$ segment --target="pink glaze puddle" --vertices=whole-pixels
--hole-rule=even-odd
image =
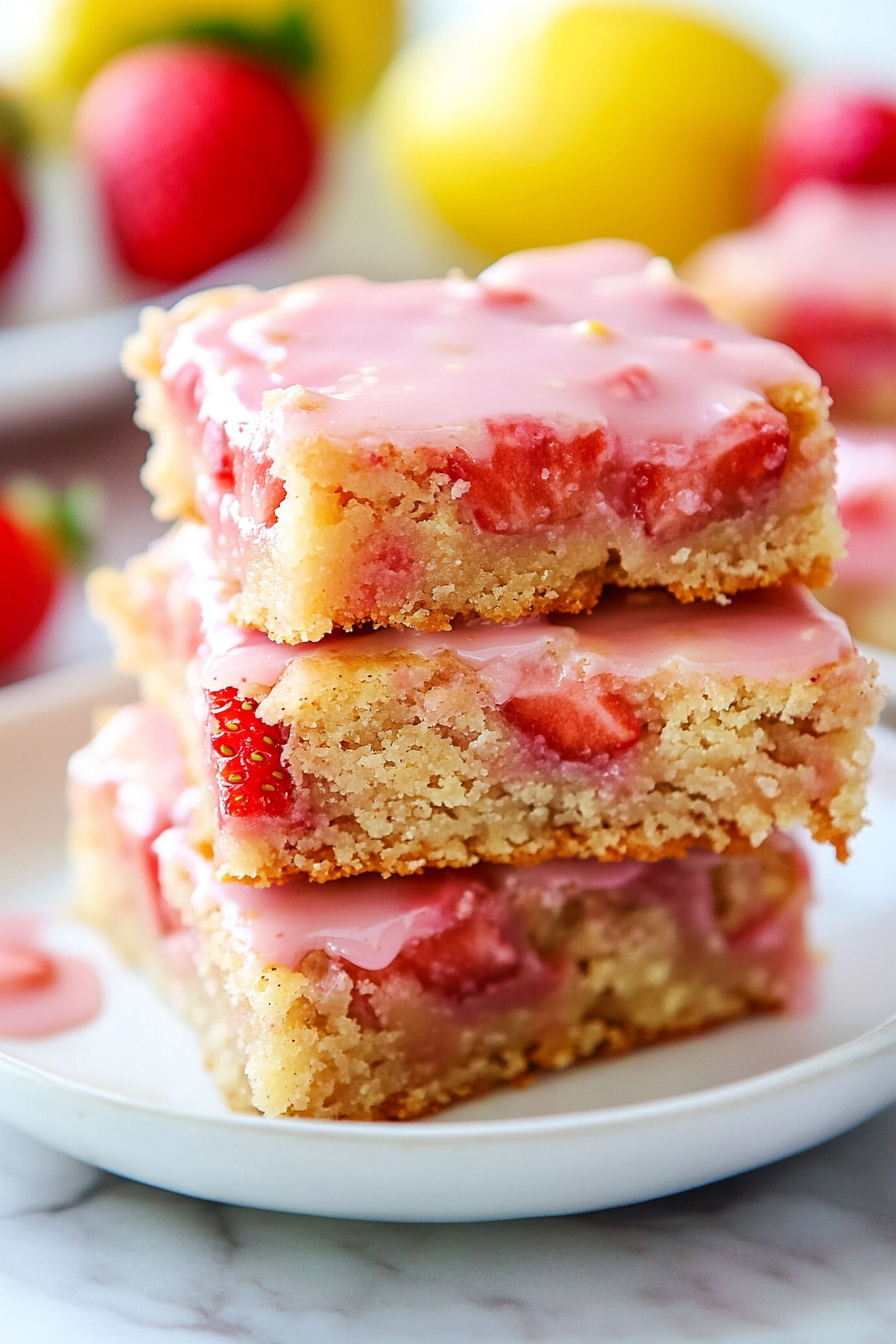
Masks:
[[[837,564],[836,577],[848,583],[882,587],[896,585],[896,428],[872,428],[851,426],[838,434],[838,467],[837,500],[841,520],[847,532],[847,556]]]
[[[488,459],[495,447],[487,426],[509,420],[535,420],[568,440],[586,427],[607,426],[614,453],[628,463],[670,444],[692,447],[745,406],[761,402],[764,388],[795,380],[817,386],[818,378],[793,352],[719,321],[678,281],[667,264],[630,245],[594,242],[512,255],[473,280],[456,279],[379,284],[348,276],[308,281],[269,294],[254,293],[232,305],[214,305],[179,324],[164,355],[163,379],[187,417],[220,425],[241,457],[265,457],[271,435],[288,440],[319,437],[376,451],[385,443],[399,450],[426,448],[451,454],[461,450],[474,462]],[[310,393],[297,401],[264,395],[298,386]],[[639,393],[632,393],[631,371],[639,372]]]
[[[0,1037],[31,1038],[54,1034],[85,1024],[98,1014],[102,1001],[100,985],[94,967],[80,958],[53,954],[40,947],[36,940],[40,921],[34,916],[11,916],[0,920]]]

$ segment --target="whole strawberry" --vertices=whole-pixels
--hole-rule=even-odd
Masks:
[[[0,92],[0,275],[4,272],[24,243],[28,229],[27,212],[19,184],[17,162],[23,148],[24,128],[15,104]]]
[[[23,476],[13,479],[0,494],[0,664],[7,662],[25,648],[41,627],[56,597],[66,570],[84,558],[90,535],[96,526],[99,497],[95,487],[87,483],[76,484],[60,495],[34,476]]]
[[[795,186],[805,181],[822,180],[846,186],[896,185],[896,101],[866,94],[839,90],[823,85],[796,85],[783,95],[770,117],[757,179],[757,206],[761,214],[771,209]]]
[[[25,209],[12,165],[6,156],[0,155],[0,275],[7,268],[19,251],[25,239],[27,230]]]
[[[184,281],[266,239],[306,192],[313,177],[317,154],[316,133],[309,116],[285,81],[271,67],[212,46],[173,43],[144,46],[124,53],[104,66],[85,92],[78,114],[78,136],[98,180],[112,237],[125,264],[142,276],[171,283]]]

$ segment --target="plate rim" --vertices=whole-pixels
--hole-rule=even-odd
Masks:
[[[0,1073],[17,1074],[112,1108],[162,1118],[223,1128],[313,1135],[319,1138],[344,1134],[345,1142],[362,1134],[379,1142],[410,1142],[416,1146],[476,1140],[496,1140],[561,1132],[602,1131],[645,1125],[698,1112],[709,1113],[758,1102],[769,1097],[841,1073],[896,1052],[896,1012],[861,1035],[800,1060],[729,1083],[643,1102],[519,1118],[393,1123],[252,1115],[240,1112],[218,1115],[153,1103],[75,1081],[26,1060],[21,1060],[0,1047]],[[583,1068],[595,1061],[582,1061]]]

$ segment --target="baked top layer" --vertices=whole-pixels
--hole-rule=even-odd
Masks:
[[[125,362],[141,387],[139,419],[155,436],[144,478],[163,517],[198,516],[210,524],[218,555],[237,581],[233,608],[237,619],[293,644],[365,622],[443,630],[457,614],[507,620],[541,610],[581,611],[595,605],[603,583],[666,587],[684,601],[793,579],[824,583],[840,545],[833,499],[832,437],[819,378],[793,352],[721,322],[658,260],[633,244],[603,242],[518,254],[495,264],[479,278],[376,284],[353,277],[308,281],[268,294],[242,288],[199,294],[168,313],[148,309]]]
[[[476,463],[495,452],[494,426],[511,419],[539,421],[567,438],[601,428],[634,460],[652,443],[679,443],[684,451],[748,405],[763,404],[766,389],[795,381],[817,389],[820,380],[793,352],[749,335],[715,318],[675,276],[668,264],[635,244],[597,242],[511,255],[479,276],[383,284],[348,276],[301,282],[269,294],[242,289],[210,292],[175,308],[161,347],[161,379],[201,407],[201,416],[236,433],[247,433],[264,407],[279,408],[285,434],[376,449],[386,442],[399,449],[463,450]]]

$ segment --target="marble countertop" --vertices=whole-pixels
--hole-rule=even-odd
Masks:
[[[387,1225],[286,1215],[210,1204],[158,1191],[95,1171],[0,1126],[0,1337],[8,1344],[185,1344],[188,1340],[258,1344],[445,1344],[449,1342],[583,1344],[891,1344],[896,1337],[896,1107],[854,1131],[804,1155],[686,1194],[619,1210],[565,1218],[469,1225]]]
[[[896,1337],[896,1119],[895,1107],[860,1128],[810,1153],[691,1193],[631,1208],[576,1217],[478,1225],[419,1226],[354,1223],[218,1206],[161,1192],[94,1171],[0,1125],[0,1341],[9,1344],[184,1344],[189,1340],[275,1344],[510,1343],[530,1341],[563,1344],[892,1344]],[[143,546],[158,530],[136,478],[146,441],[121,412],[98,422],[2,444],[2,474],[23,467],[62,481],[82,472],[101,478],[108,501],[96,559],[115,562]],[[104,636],[87,619],[81,594],[73,584],[40,646],[5,680],[104,651]]]

